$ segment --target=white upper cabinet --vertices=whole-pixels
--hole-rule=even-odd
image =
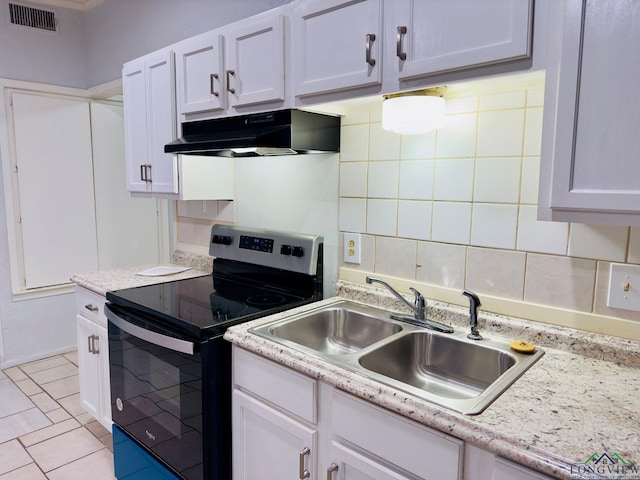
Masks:
[[[301,96],[382,84],[382,0],[313,0],[299,3],[295,10],[293,22],[294,33],[293,56],[294,96]]]
[[[178,109],[181,114],[186,114],[207,111],[219,111],[225,108],[225,99],[223,79],[224,75],[223,50],[223,36],[213,31],[213,33],[187,40],[176,45],[175,50],[177,66],[176,71],[176,84]]]
[[[285,97],[285,39],[284,16],[279,13],[257,19],[251,19],[186,40],[173,46],[177,58],[176,81],[179,121],[245,113],[245,107],[267,104],[273,109],[282,108]]]
[[[123,69],[123,100],[125,125],[125,155],[127,163],[127,183],[129,192],[177,194],[177,179],[176,162],[172,155],[164,153],[164,145],[175,139],[176,133],[174,70],[174,61],[173,52],[167,52],[163,54],[151,56],[126,64]]]
[[[627,225],[640,225],[640,163],[637,158],[640,147],[640,111],[633,100],[640,92],[637,78],[640,74],[640,65],[635,60],[640,43],[640,2],[612,2],[608,0],[565,0],[564,15],[553,16],[563,20],[560,40],[549,48],[546,82],[539,207],[539,218],[565,221]]]
[[[137,195],[150,195],[161,198],[188,200],[234,199],[234,168],[233,159],[192,156],[187,157],[164,153],[164,146],[177,138],[176,91],[174,57],[174,51],[166,51],[162,53],[156,53],[128,63],[123,67],[123,93],[125,140],[125,154],[127,165],[127,180],[128,190]],[[188,91],[193,104],[197,103],[194,89]]]
[[[387,42],[393,46],[389,60],[389,70],[401,80],[525,58],[531,55],[533,13],[533,0],[395,0],[390,3],[392,11],[386,21]]]

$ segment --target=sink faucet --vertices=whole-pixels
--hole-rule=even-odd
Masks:
[[[412,304],[385,281],[375,278],[366,276],[365,280],[367,284],[379,283],[388,289],[393,295],[410,308],[413,312],[416,323],[427,328],[446,333],[453,333],[453,328],[447,325],[426,318],[426,303],[422,294],[414,288],[410,287],[411,292],[414,294],[414,304]],[[400,320],[406,321],[407,317],[392,315],[392,318]]]
[[[480,300],[476,294],[468,290],[464,290],[463,295],[468,297],[470,302],[470,323],[471,331],[466,337],[473,340],[481,340],[482,338],[479,332],[478,327],[477,309],[481,304]]]

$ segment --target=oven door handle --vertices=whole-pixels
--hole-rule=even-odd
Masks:
[[[109,321],[122,330],[140,339],[151,343],[155,345],[175,351],[192,355],[194,354],[195,346],[193,342],[183,340],[153,332],[138,326],[134,325],[115,314],[106,304],[105,306],[105,313]]]

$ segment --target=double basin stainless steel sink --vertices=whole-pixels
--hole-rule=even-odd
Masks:
[[[483,339],[475,341],[466,338],[467,330],[455,329],[453,334],[441,333],[411,324],[391,319],[389,311],[346,300],[340,301],[257,327],[250,328],[250,332],[300,351],[306,352],[332,364],[349,370],[407,393],[461,413],[471,415],[480,413],[498,397],[545,353],[538,348],[533,354],[521,354],[511,350],[508,341],[483,334]]]

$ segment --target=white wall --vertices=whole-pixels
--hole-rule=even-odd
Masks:
[[[28,81],[62,86],[87,88],[87,44],[85,34],[85,13],[68,9],[56,9],[59,22],[59,32],[47,32],[11,25],[8,18],[7,4],[8,0],[0,0],[0,78]]]
[[[290,0],[113,0],[107,0],[89,12],[86,16],[88,56],[88,86],[98,85],[120,77],[122,65],[126,62],[176,42],[250,16],[292,2]]]

